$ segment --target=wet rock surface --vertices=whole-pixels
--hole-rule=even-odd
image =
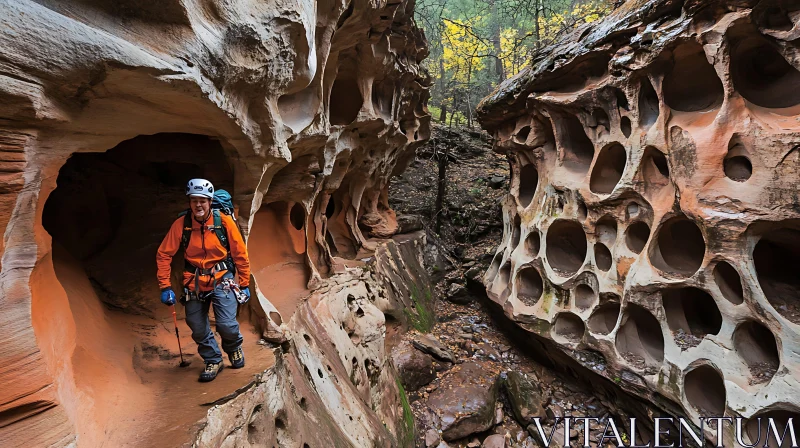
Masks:
[[[399,379],[407,391],[413,392],[430,383],[436,376],[433,366],[433,358],[428,354],[418,350],[411,344],[407,341],[404,341],[392,350],[392,360],[393,364],[398,371]]]
[[[487,365],[469,361],[455,366],[444,374],[438,387],[428,396],[427,401],[428,408],[433,415],[434,420],[439,423],[443,439],[448,442],[460,439],[473,434],[482,432],[488,429],[493,425],[495,418],[495,405],[497,401],[500,382],[498,374]]]

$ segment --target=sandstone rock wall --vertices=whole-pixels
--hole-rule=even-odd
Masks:
[[[89,0],[9,0],[0,6],[0,224],[4,230],[0,257],[0,446],[93,445],[99,438],[123,445],[139,428],[118,428],[111,412],[128,404],[127,412],[168,409],[166,395],[153,394],[153,353],[172,356],[170,315],[157,303],[153,261],[157,244],[181,207],[183,184],[190,177],[205,176],[233,193],[242,230],[250,242],[257,295],[239,314],[257,335],[276,340],[300,300],[327,278],[379,247],[369,238],[391,236],[396,229],[395,215],[387,205],[386,192],[389,177],[407,166],[417,146],[428,137],[427,79],[417,65],[426,55],[424,38],[411,19],[413,0],[397,2],[330,1],[234,2],[211,0],[172,0],[156,2]],[[114,388],[154,400],[136,407],[113,394]],[[213,390],[218,397],[232,391]]]
[[[425,239],[424,231],[383,242],[374,256],[363,268],[355,268],[326,280],[297,311],[286,327],[292,338],[278,352],[276,366],[260,374],[239,395],[210,409],[192,445],[198,447],[263,446],[296,447],[319,447],[348,446],[367,447],[414,446],[414,418],[385,346],[387,326],[396,325],[391,316],[416,306],[412,290],[427,291],[429,280],[421,260]]]
[[[800,417],[800,286],[797,274],[800,263],[800,201],[798,197],[800,130],[800,53],[795,42],[800,35],[800,9],[794,1],[641,1],[629,1],[601,22],[581,27],[535,59],[530,67],[503,84],[479,106],[479,120],[496,138],[496,149],[507,154],[514,178],[504,204],[506,234],[484,279],[490,296],[522,328],[556,342],[563,352],[667,412],[691,417],[728,415],[748,418],[747,431],[755,443],[758,431],[757,417],[779,417],[778,422]]]

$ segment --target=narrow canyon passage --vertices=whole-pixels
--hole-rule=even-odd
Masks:
[[[181,369],[170,308],[160,304],[155,276],[155,252],[170,225],[187,204],[184,192],[185,179],[200,177],[215,179],[219,188],[229,188],[232,176],[219,143],[205,136],[182,134],[161,134],[133,138],[102,154],[74,154],[60,170],[56,188],[49,196],[43,214],[43,225],[52,238],[52,251],[35,270],[33,314],[37,340],[48,344],[53,367],[61,372],[59,389],[80,430],[79,437],[86,446],[173,446],[191,426],[202,419],[211,403],[250,383],[253,374],[269,368],[274,362],[273,352],[260,344],[261,334],[247,319],[240,318],[247,364],[243,370],[229,370],[212,384],[197,383],[197,375],[204,366],[183,316],[183,305],[175,305],[184,356],[193,364]],[[253,258],[259,272],[295,259],[280,251],[270,259]],[[253,231],[256,245],[260,234],[273,235],[282,223],[265,219]],[[173,260],[173,277],[179,286],[184,260],[179,252]],[[299,296],[283,296],[287,298],[279,305],[288,317]]]
[[[655,417],[684,418],[709,445],[788,446],[764,437],[771,427],[800,431],[800,2],[788,0],[537,0],[533,6],[495,0],[443,1],[68,0],[3,0],[0,9],[0,404],[0,447],[46,447],[531,448],[547,445],[541,430],[570,445],[612,446],[601,421],[587,422],[591,444],[577,430],[559,426],[565,417],[614,418],[628,442],[658,437]],[[169,227],[187,207],[186,181],[203,177],[228,193],[249,252],[251,300],[237,309],[247,367],[224,370],[212,383],[197,382],[204,363],[190,334],[183,305],[176,306],[180,337],[176,341],[171,310],[159,302],[155,255]],[[185,261],[179,250],[172,262],[172,284],[179,296]],[[719,431],[703,417],[739,418]],[[673,422],[667,445],[683,434]],[[181,369],[178,341],[190,365]]]

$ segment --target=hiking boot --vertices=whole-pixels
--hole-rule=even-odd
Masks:
[[[240,346],[233,352],[227,354],[231,363],[231,368],[236,369],[243,368],[245,365],[245,361],[242,347]]]
[[[215,379],[218,374],[222,371],[224,367],[222,362],[218,363],[206,363],[204,371],[200,373],[199,380],[201,382],[209,382]]]

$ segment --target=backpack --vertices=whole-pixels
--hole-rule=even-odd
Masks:
[[[212,199],[211,208],[213,219],[213,224],[212,228],[220,242],[228,253],[228,259],[225,261],[231,269],[235,268],[230,252],[230,247],[226,229],[222,221],[221,213],[231,216],[236,223],[236,219],[231,195],[225,189],[220,189],[215,191]],[[183,233],[181,239],[181,246],[185,251],[188,246],[191,235],[192,227],[192,218],[189,208],[178,215],[184,217]]]

